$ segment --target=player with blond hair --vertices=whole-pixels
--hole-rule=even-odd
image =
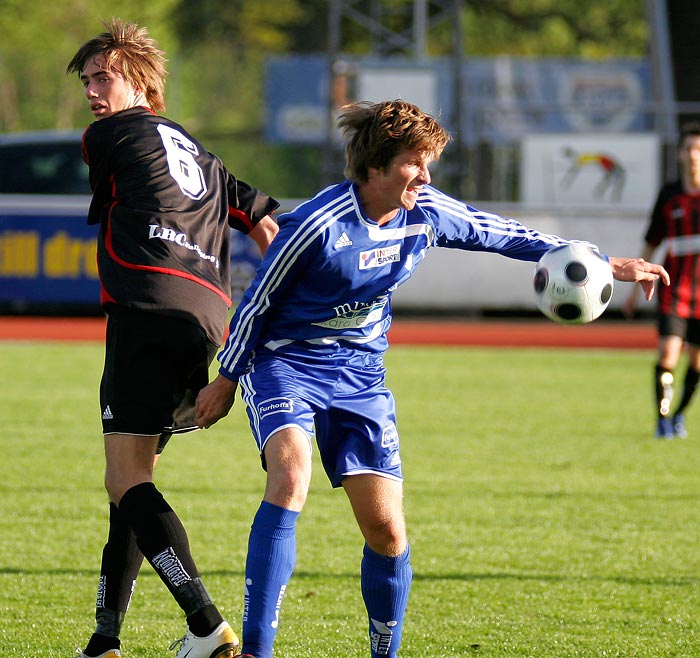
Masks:
[[[152,481],[155,463],[172,435],[196,429],[193,400],[208,380],[208,369],[223,336],[230,299],[230,228],[249,234],[264,252],[278,228],[269,215],[279,204],[233,175],[180,125],[156,113],[164,110],[165,56],[143,26],[114,19],[103,23],[106,30],[82,45],[68,64],[67,72],[78,74],[95,121],[83,134],[83,152],[93,193],[87,223],[99,225],[98,260],[102,305],[108,317],[105,362],[99,393],[106,460],[105,484],[109,497],[109,534],[102,556],[96,608],[96,628],[80,658],[118,658],[121,654],[120,630],[144,555],[185,614],[188,628],[175,658],[227,658],[237,654],[238,638],[208,595],[192,555],[183,524]]]

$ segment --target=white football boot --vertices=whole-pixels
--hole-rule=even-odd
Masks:
[[[190,630],[181,638],[170,645],[169,650],[174,650],[180,646],[174,658],[235,658],[240,644],[238,637],[228,623],[224,621],[209,635],[205,637],[197,637]]]

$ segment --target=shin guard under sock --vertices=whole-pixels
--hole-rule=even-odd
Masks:
[[[109,503],[109,530],[108,539],[103,549],[96,605],[96,630],[85,649],[85,654],[89,656],[97,656],[109,650],[121,648],[119,638],[122,622],[129,607],[139,570],[144,557],[137,545],[135,535],[115,504]]]
[[[700,380],[700,373],[692,368],[688,367],[684,378],[683,387],[681,398],[675,413],[683,413],[687,406],[688,406],[696,391]]]
[[[673,386],[674,380],[672,372],[657,363],[654,370],[654,382],[658,416],[667,416],[670,412],[670,407],[674,392]]]
[[[119,508],[136,535],[138,546],[185,613],[192,632],[200,636],[207,635],[223,620],[204,587],[191,554],[186,532],[180,520],[152,482],[135,485],[125,493],[119,504]]]
[[[271,658],[273,645],[278,626],[280,608],[285,590],[294,570],[296,555],[295,526],[299,513],[263,501],[252,524],[249,540],[246,565],[243,625],[243,654],[249,653],[257,658]]]
[[[380,555],[365,545],[361,571],[361,581],[362,593],[369,619],[369,632],[372,658],[396,658],[401,642],[403,622],[412,580],[412,569],[410,563],[410,547],[404,553],[395,557]]]
[[[108,540],[103,549],[100,576],[96,607],[116,611],[123,614],[127,612],[136,583],[137,576],[143,561],[143,554],[138,547],[135,534],[114,503],[110,503],[109,531]],[[108,629],[102,629],[98,627],[97,632],[109,634]]]

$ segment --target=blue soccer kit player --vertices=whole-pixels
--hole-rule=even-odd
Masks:
[[[373,104],[359,103],[344,107],[338,123],[346,138],[346,181],[326,189],[279,219],[279,231],[230,323],[230,335],[220,355],[219,376],[197,396],[196,423],[206,428],[228,413],[239,386],[267,476],[265,495],[252,523],[246,565],[243,628],[243,654],[256,658],[271,658],[284,593],[295,566],[295,524],[306,500],[311,473],[311,447],[314,436],[323,465],[332,486],[344,488],[365,541],[361,567],[361,593],[367,610],[371,658],[397,657],[412,576],[410,554],[402,505],[403,491],[399,440],[393,395],[386,387],[383,360],[391,318],[391,298],[395,289],[409,278],[431,246],[493,252],[521,260],[536,261],[548,250],[568,241],[538,233],[515,221],[474,209],[431,187],[428,165],[439,157],[450,137],[435,119],[403,100]],[[638,259],[610,258],[616,278],[640,281],[650,296],[656,279],[667,276],[663,268]]]

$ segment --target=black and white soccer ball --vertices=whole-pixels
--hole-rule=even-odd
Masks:
[[[542,256],[535,269],[534,286],[538,308],[549,318],[562,324],[584,324],[597,319],[605,310],[609,304],[613,291],[613,278],[612,269],[608,261],[594,249],[585,243],[572,243],[551,249]]]

